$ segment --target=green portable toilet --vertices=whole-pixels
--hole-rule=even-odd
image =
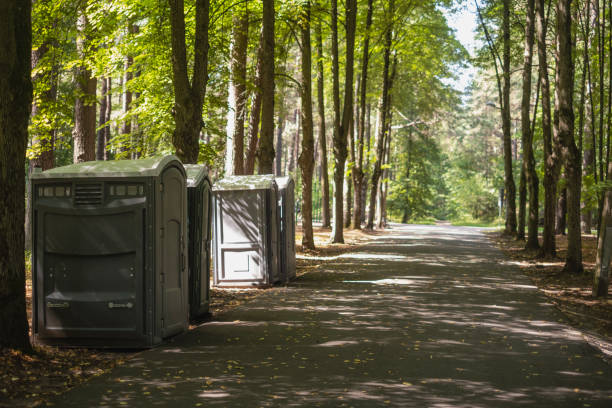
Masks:
[[[295,211],[294,182],[291,176],[276,177],[279,194],[278,206],[279,210],[278,212],[280,225],[280,262],[281,280],[287,282],[296,276],[295,230]]]
[[[188,325],[187,261],[187,222],[186,175],[182,163],[174,156],[137,160],[85,162],[32,174],[33,264],[33,334],[36,341],[47,344],[65,346],[137,348],[154,346],[166,338],[185,330]]]
[[[211,185],[208,175],[207,166],[195,164],[185,164],[187,177],[188,225],[189,273],[189,294],[190,318],[194,319],[208,313],[210,300],[210,250],[211,228]]]
[[[261,287],[273,284],[280,280],[279,261],[279,241],[280,235],[277,211],[278,193],[274,175],[257,175],[255,176],[231,176],[218,181],[213,186],[213,216],[214,228],[213,241],[214,267],[213,282],[216,287]]]

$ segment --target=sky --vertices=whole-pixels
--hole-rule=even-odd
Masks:
[[[475,32],[477,25],[477,14],[475,5],[473,1],[469,0],[456,13],[444,12],[450,27],[455,29],[457,38],[467,50],[473,58],[475,51],[478,46],[478,42],[475,38]],[[462,91],[466,89],[475,73],[474,67],[468,64],[465,68],[460,69],[458,73],[459,78],[455,81],[451,81],[455,88]]]

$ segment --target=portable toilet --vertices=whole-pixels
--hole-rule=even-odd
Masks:
[[[214,227],[213,242],[214,266],[213,285],[221,287],[260,287],[270,285],[280,281],[279,260],[279,241],[280,235],[277,208],[278,193],[274,175],[257,175],[255,176],[231,176],[218,181],[213,186],[213,211]]]
[[[47,344],[65,346],[137,348],[153,346],[188,327],[186,196],[186,175],[182,163],[174,156],[137,160],[85,162],[32,174],[33,266],[33,334],[36,341]]]
[[[294,193],[295,187],[293,179],[289,176],[276,178],[279,194],[278,206],[279,210],[280,230],[280,258],[281,280],[287,282],[296,276],[295,230],[295,198]]]
[[[208,175],[207,166],[195,164],[185,164],[187,177],[188,225],[189,273],[189,292],[190,318],[194,319],[208,313],[210,301],[210,250],[211,228],[211,185]]]

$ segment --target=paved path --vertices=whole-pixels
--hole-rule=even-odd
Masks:
[[[54,405],[64,407],[125,406],[316,407],[521,407],[612,407],[612,369],[597,354],[530,283],[515,267],[506,262],[499,251],[476,229],[441,226],[396,226],[391,235],[379,236],[365,251],[322,260],[322,267],[299,278],[287,288],[276,288],[157,349],[139,354],[127,364],[63,395]]]

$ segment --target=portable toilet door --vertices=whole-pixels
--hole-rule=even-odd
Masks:
[[[258,287],[271,285],[279,280],[279,231],[277,217],[277,187],[273,175],[258,175],[256,176],[231,176],[218,181],[213,186],[213,211],[214,233],[213,242],[214,264],[214,285],[222,287]]]
[[[190,318],[195,319],[208,313],[210,301],[210,250],[211,228],[211,185],[209,180],[207,166],[195,164],[187,164],[185,167],[187,175],[188,223],[189,270],[189,300]]]
[[[161,176],[160,192],[161,212],[160,246],[161,264],[160,277],[162,297],[161,329],[162,337],[166,337],[181,332],[187,328],[186,316],[188,316],[187,267],[186,251],[187,231],[186,219],[187,211],[186,182],[185,174],[175,167],[165,169]]]

